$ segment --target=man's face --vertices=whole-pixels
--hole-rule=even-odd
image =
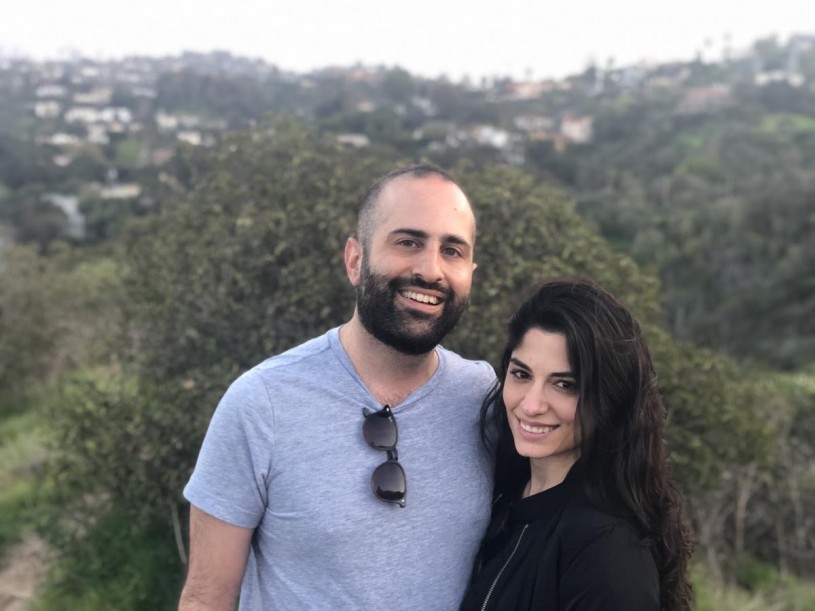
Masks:
[[[455,184],[436,176],[421,178],[401,177],[394,180],[381,193],[377,208],[375,229],[360,260],[356,286],[358,315],[365,329],[378,340],[405,354],[424,354],[432,350],[455,326],[468,304],[473,271],[473,249],[475,221],[465,196]]]

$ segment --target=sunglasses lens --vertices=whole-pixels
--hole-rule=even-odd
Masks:
[[[387,502],[397,503],[404,507],[406,494],[406,479],[404,471],[400,464],[394,460],[389,460],[376,468],[371,477],[371,482],[374,493],[380,499]]]
[[[395,448],[397,441],[397,429],[395,420],[389,410],[379,410],[381,411],[366,415],[363,424],[363,433],[365,441],[371,446],[379,450],[390,450]]]

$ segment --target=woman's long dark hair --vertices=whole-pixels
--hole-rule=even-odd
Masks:
[[[530,476],[529,460],[515,451],[502,394],[510,358],[528,330],[536,328],[566,336],[569,362],[580,390],[576,420],[580,449],[578,464],[584,479],[585,492],[592,503],[602,510],[632,519],[643,537],[650,540],[660,579],[661,607],[669,611],[690,610],[691,590],[686,573],[692,545],[689,533],[682,520],[683,498],[669,471],[663,433],[665,414],[650,354],[637,321],[617,299],[590,281],[578,279],[560,279],[543,283],[521,306],[510,320],[507,344],[502,357],[499,379],[484,402],[481,413],[482,435],[496,455],[496,495],[516,496]]]

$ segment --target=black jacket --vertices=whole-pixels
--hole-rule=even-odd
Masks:
[[[579,475],[574,468],[563,483],[533,496],[510,503],[503,509],[496,508],[477,560],[472,582],[461,605],[461,610],[626,611],[660,611],[660,598],[658,572],[649,547],[639,536],[630,521],[597,510],[591,505],[583,492]]]

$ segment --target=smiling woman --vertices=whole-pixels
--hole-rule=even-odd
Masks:
[[[574,426],[579,396],[574,374],[569,363],[566,337],[561,333],[555,333],[536,328],[530,328],[512,354],[508,371],[503,384],[503,401],[507,411],[507,417],[518,454],[530,459],[531,477],[524,497],[548,489],[563,481],[578,455],[576,434]]]
[[[617,299],[589,281],[568,279],[543,283],[512,317],[498,381],[483,404],[482,429],[496,455],[496,478],[492,519],[477,558],[472,582],[461,609],[635,610],[689,610],[690,590],[685,572],[692,545],[681,518],[682,497],[668,471],[663,435],[664,413],[649,352],[637,321]]]

